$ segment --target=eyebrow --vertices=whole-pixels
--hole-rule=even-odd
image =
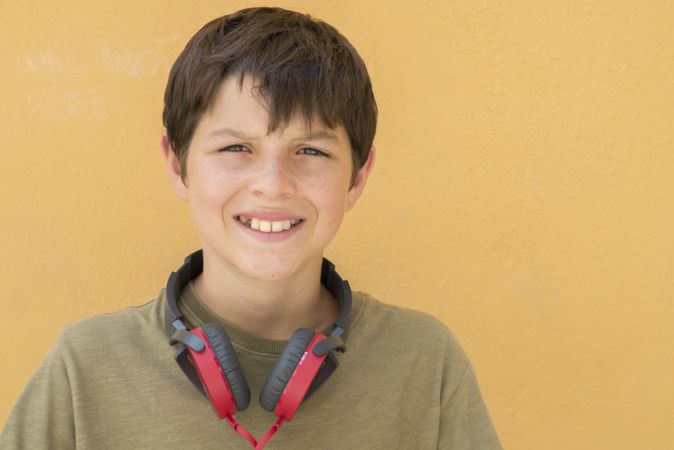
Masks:
[[[243,132],[228,128],[222,128],[213,131],[208,134],[211,136],[215,136],[228,135],[244,140],[249,140],[253,137]]]
[[[339,139],[336,133],[325,129],[319,129],[300,137],[295,140],[331,140],[338,141]],[[229,135],[236,138],[244,140],[253,140],[255,137],[244,132],[226,127],[215,130],[209,133],[210,136],[214,136]]]

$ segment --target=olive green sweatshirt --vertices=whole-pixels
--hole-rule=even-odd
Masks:
[[[115,313],[101,315],[65,327],[58,341],[26,386],[0,436],[0,449],[249,449],[253,447],[225,422],[218,419],[207,400],[190,383],[175,362],[164,329],[165,290],[153,301]],[[292,421],[284,423],[264,449],[501,449],[480,393],[474,370],[455,338],[441,322],[426,314],[382,303],[365,294],[354,292],[351,330],[345,354],[338,354],[339,367],[329,380],[302,404]],[[180,307],[192,327],[213,321],[226,329],[251,389],[251,405],[234,418],[259,439],[276,418],[257,403],[260,389],[286,343],[253,336],[216,316],[198,297],[190,282],[181,294]]]

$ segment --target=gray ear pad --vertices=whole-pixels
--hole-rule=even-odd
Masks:
[[[308,347],[315,334],[314,330],[306,328],[302,328],[295,331],[280,356],[263,386],[260,393],[260,403],[263,408],[268,411],[273,412],[289,380],[301,358]]]
[[[250,389],[241,369],[234,349],[225,332],[218,325],[211,323],[206,323],[201,328],[208,340],[211,346],[228,384],[238,410],[244,410],[249,406],[250,400]]]

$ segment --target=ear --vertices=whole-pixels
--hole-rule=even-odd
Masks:
[[[374,167],[376,156],[376,150],[374,146],[370,150],[368,157],[363,167],[359,170],[353,183],[347,194],[346,207],[346,211],[352,210],[364,190],[368,178]]]
[[[171,148],[166,131],[164,130],[161,137],[161,144],[163,156],[165,161],[170,179],[174,189],[180,199],[185,200],[187,199],[187,188],[181,177],[181,172],[179,160]]]

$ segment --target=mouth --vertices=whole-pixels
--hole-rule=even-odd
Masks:
[[[233,217],[243,225],[251,229],[265,233],[279,233],[290,229],[304,222],[304,219],[292,219],[268,221],[253,217],[247,217],[242,215],[238,215]]]

